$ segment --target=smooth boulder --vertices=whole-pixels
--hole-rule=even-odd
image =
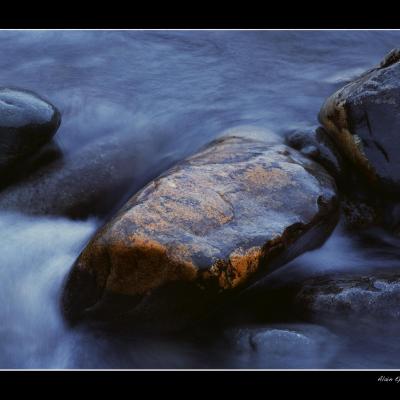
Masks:
[[[193,156],[180,163],[151,182],[129,200],[116,216],[97,233],[78,258],[67,279],[62,299],[62,307],[67,318],[71,321],[87,318],[141,322],[176,328],[214,309],[220,300],[249,284],[260,276],[282,264],[287,260],[321,243],[329,234],[337,219],[337,198],[334,180],[322,167],[275,139],[259,139],[247,132],[241,136],[237,130],[235,135],[219,138]]]
[[[5,173],[5,170],[12,168],[15,164],[33,154],[37,151],[54,136],[61,122],[61,115],[57,108],[50,103],[34,93],[29,91],[9,88],[0,88],[0,173]]]
[[[326,100],[319,113],[319,120],[342,153],[356,167],[360,174],[374,190],[383,191],[397,198],[400,193],[400,155],[398,151],[400,144],[400,77],[400,50],[395,49],[387,55],[380,65],[368,71],[336,92]]]

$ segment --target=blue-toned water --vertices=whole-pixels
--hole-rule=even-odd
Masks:
[[[400,44],[400,32],[394,31],[0,31],[0,86],[14,86],[32,90],[49,99],[61,110],[63,121],[55,139],[65,155],[71,155],[82,147],[109,135],[129,137],[137,147],[143,171],[153,167],[158,159],[179,160],[195,151],[225,129],[242,124],[259,125],[281,134],[293,129],[317,125],[316,116],[324,99],[350,79],[379,62],[388,51]],[[61,284],[75,258],[102,221],[92,217],[84,221],[74,221],[63,218],[26,216],[22,208],[19,213],[0,212],[0,368],[252,368],[400,368],[400,348],[393,330],[388,329],[386,338],[347,336],[345,327],[334,332],[318,325],[271,326],[268,334],[259,332],[260,327],[240,327],[249,330],[239,336],[254,335],[259,351],[250,350],[228,330],[216,341],[199,337],[194,340],[157,339],[112,335],[84,328],[70,329],[64,325],[58,306]],[[396,241],[373,249],[361,246],[355,237],[348,237],[339,228],[325,246],[295,261],[307,272],[326,266],[335,269],[355,269],[381,265],[400,266]]]

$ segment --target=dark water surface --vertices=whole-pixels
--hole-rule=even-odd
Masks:
[[[81,147],[109,135],[128,136],[135,142],[145,170],[160,159],[178,160],[192,153],[224,130],[237,125],[254,124],[281,134],[293,128],[315,126],[317,113],[324,99],[348,80],[379,62],[388,51],[400,44],[400,32],[394,31],[50,31],[0,31],[0,86],[17,86],[35,91],[51,100],[62,112],[63,121],[56,138],[65,156],[71,155]],[[400,341],[396,339],[397,326],[382,332],[376,327],[355,329],[339,323],[328,327],[317,324],[273,324],[267,332],[258,326],[223,332],[214,340],[200,336],[192,339],[150,338],[111,335],[85,328],[69,329],[64,324],[57,306],[61,283],[77,255],[102,221],[95,218],[79,221],[58,218],[25,216],[22,211],[15,214],[0,212],[0,368],[316,368],[400,368]],[[391,237],[372,247],[360,246],[357,237],[346,236],[339,227],[322,248],[306,254],[293,263],[311,274],[322,268],[337,270],[400,266],[397,242]],[[250,331],[255,339],[250,349],[246,337]]]

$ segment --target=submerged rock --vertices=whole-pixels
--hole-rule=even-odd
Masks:
[[[177,165],[150,183],[128,201],[116,216],[101,229],[78,258],[68,278],[62,300],[63,309],[68,319],[91,318],[143,321],[152,324],[177,326],[214,309],[220,300],[291,258],[319,244],[327,237],[336,221],[336,188],[333,180],[322,167],[274,139],[261,140],[248,134],[241,136],[237,130],[234,136],[227,136],[214,141],[200,152]]]
[[[380,65],[370,70],[329,97],[323,106],[319,114],[320,121],[342,153],[356,166],[371,187],[382,190],[397,197],[400,193],[400,154],[398,150],[400,143],[400,77],[400,50],[394,50],[384,59]]]
[[[25,178],[8,187],[0,192],[0,209],[38,215],[63,215],[75,218],[84,218],[89,215],[96,216],[106,216],[114,207],[119,206],[124,196],[139,188],[148,180],[155,177],[148,172],[154,170],[158,173],[169,164],[165,160],[161,160],[156,167],[147,161],[148,170],[143,170],[142,164],[144,164],[135,142],[129,138],[121,139],[114,137],[108,137],[86,145],[72,154],[52,161]]]
[[[237,359],[236,361],[246,365],[250,368],[325,368],[335,355],[338,346],[337,341],[337,337],[327,329],[321,326],[308,324],[295,324],[279,324],[230,329],[224,334],[228,345],[232,347],[233,358]],[[232,359],[231,364],[235,365],[235,359]]]
[[[7,88],[0,88],[0,173],[3,174],[10,168],[19,161],[24,159],[37,151],[54,136],[61,122],[61,114],[54,106],[34,93],[29,91]]]

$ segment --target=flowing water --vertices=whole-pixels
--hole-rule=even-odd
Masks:
[[[316,116],[324,99],[354,76],[378,63],[387,52],[400,44],[400,32],[389,31],[0,31],[0,86],[13,86],[33,90],[49,99],[62,111],[63,121],[55,139],[65,155],[71,155],[82,147],[109,135],[129,137],[136,143],[143,170],[154,167],[159,159],[179,160],[195,151],[225,129],[242,124],[257,125],[281,134],[293,128],[302,128],[317,125]],[[60,287],[75,258],[102,221],[93,217],[81,221],[64,218],[26,216],[22,208],[19,213],[0,212],[0,368],[356,368],[400,368],[400,344],[396,337],[396,326],[382,331],[355,329],[340,325],[327,328],[319,324],[272,324],[267,331],[261,327],[242,327],[234,332],[225,332],[216,340],[200,336],[192,340],[171,338],[142,338],[131,335],[117,335],[83,327],[72,329],[64,325],[59,309]],[[371,232],[373,245],[366,245],[358,236],[346,234],[339,227],[322,248],[305,254],[286,268],[296,266],[311,274],[324,268],[332,270],[358,270],[400,265],[398,240],[381,232]],[[252,335],[250,349],[245,335]]]

